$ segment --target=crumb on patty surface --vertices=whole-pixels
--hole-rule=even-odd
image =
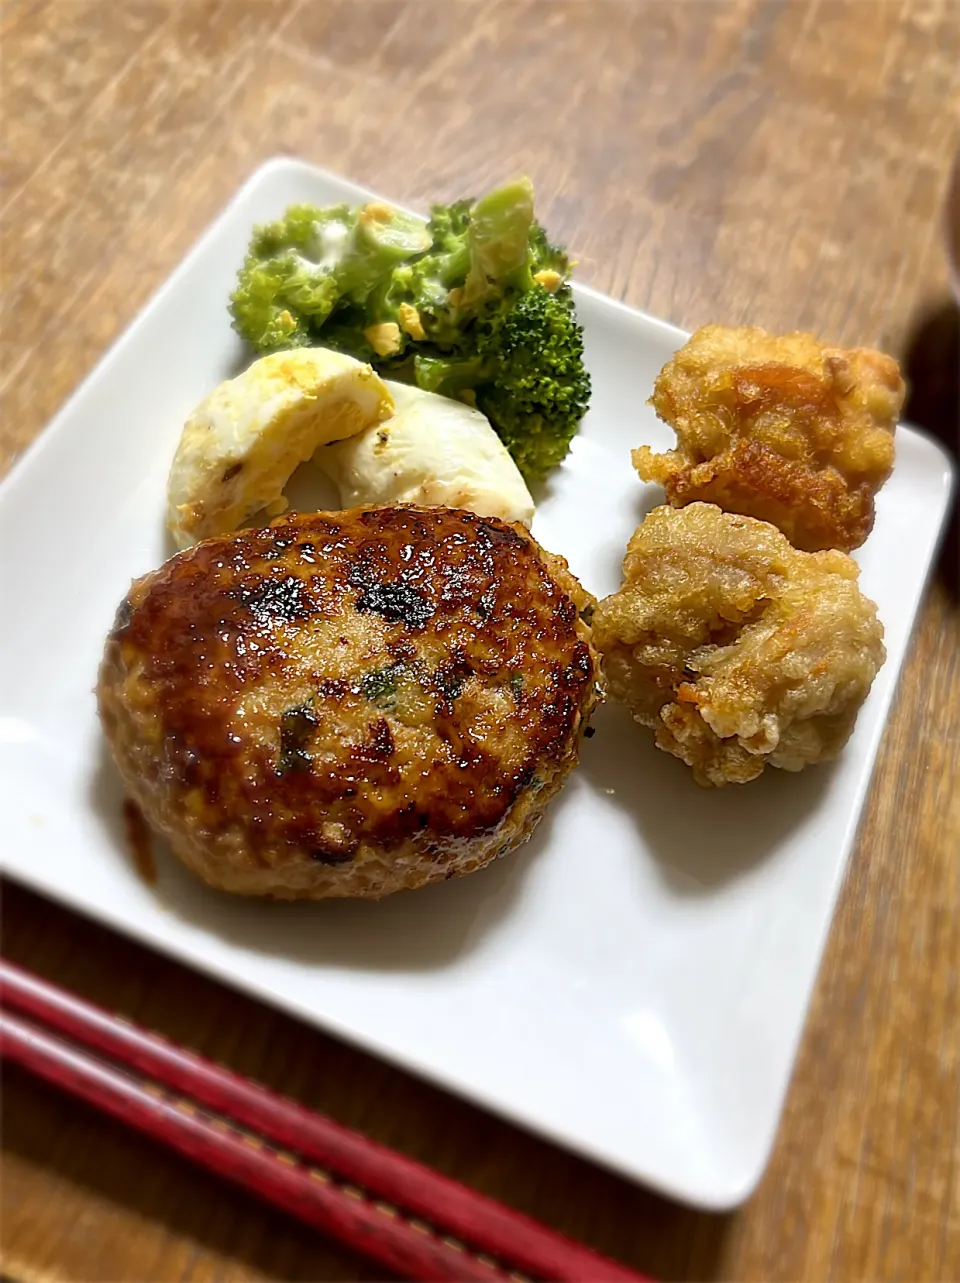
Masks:
[[[290,516],[263,530],[247,530],[200,544],[133,584],[107,640],[98,688],[102,721],[127,786],[152,823],[168,836],[178,854],[208,881],[229,890],[286,896],[380,895],[479,867],[524,840],[576,761],[579,739],[596,698],[596,662],[580,612],[592,602],[560,559],[544,552],[524,528],[459,510],[400,507]]]

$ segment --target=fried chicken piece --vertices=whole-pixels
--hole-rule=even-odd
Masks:
[[[874,524],[874,497],[891,473],[894,459],[894,432],[906,389],[895,360],[871,349],[842,350],[823,346],[813,335],[799,332],[777,337],[758,327],[703,326],[659,373],[651,401],[659,417],[677,431],[677,449],[658,455],[645,445],[632,453],[633,464],[644,481],[662,483],[674,508],[699,500],[715,503],[723,509],[774,523],[797,548],[812,551],[829,548],[853,549],[863,544]]]
[[[702,787],[749,782],[770,765],[792,771],[836,757],[851,734],[857,714],[886,655],[875,605],[857,587],[858,567],[846,554],[834,550],[809,553],[796,550],[773,525],[698,502],[679,510],[664,506],[650,513],[631,538],[625,559],[623,588],[597,605],[593,620],[593,639],[600,651],[610,694],[627,704],[636,720],[655,729],[657,746],[685,761]]]

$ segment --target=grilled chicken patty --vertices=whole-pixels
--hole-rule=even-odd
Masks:
[[[525,840],[577,761],[579,740],[597,697],[597,662],[581,612],[593,603],[560,559],[544,552],[524,528],[457,509],[397,507],[290,516],[260,530],[245,530],[199,544],[133,584],[107,639],[98,690],[102,722],[129,792],[185,863],[210,884],[230,891],[283,897],[380,896],[477,869]]]

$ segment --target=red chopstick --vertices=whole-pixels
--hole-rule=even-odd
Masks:
[[[0,958],[0,1004],[29,1018],[0,1013],[0,1054],[259,1195],[406,1277],[425,1280],[480,1279],[493,1283],[511,1273],[538,1279],[590,1283],[644,1283],[638,1274],[435,1171],[97,1007]],[[94,1057],[75,1043],[94,1049]]]
[[[393,1210],[376,1204],[354,1189],[351,1197],[322,1170],[301,1168],[289,1154],[270,1153],[252,1136],[214,1128],[213,1121],[193,1112],[184,1099],[150,1095],[145,1085],[31,1024],[5,1012],[0,1018],[0,1045],[4,1056],[204,1166],[240,1184],[407,1278],[439,1281],[454,1279],[477,1280],[493,1283],[507,1278],[504,1270],[446,1242],[425,1225],[418,1230]]]

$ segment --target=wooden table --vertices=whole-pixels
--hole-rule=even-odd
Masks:
[[[8,147],[4,188],[1,459],[6,463],[31,440],[243,180],[268,155],[294,152],[415,206],[479,191],[522,170],[533,176],[546,225],[577,252],[580,279],[689,328],[712,319],[814,329],[838,341],[873,343],[910,358],[919,379],[913,412],[954,429],[956,354],[938,217],[959,132],[960,10],[955,0],[552,3],[529,0],[185,0],[8,0],[0,11],[3,127]],[[941,577],[932,587],[906,668],[819,982],[775,1153],[758,1194],[734,1216],[698,1215],[636,1188],[373,1060],[8,885],[4,902],[4,952],[662,1278],[927,1280],[960,1278],[960,618],[954,589]],[[375,1277],[377,1270],[162,1151],[11,1071],[3,1086],[2,1270],[15,1280],[334,1279]]]

